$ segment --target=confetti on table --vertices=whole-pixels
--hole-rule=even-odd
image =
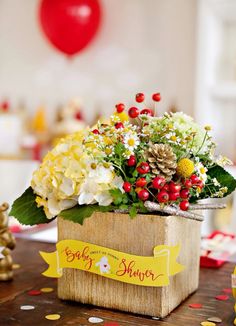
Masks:
[[[159,320],[161,318],[159,317],[155,317],[155,316],[151,318],[154,320]]]
[[[222,321],[223,320],[218,317],[210,317],[206,320],[217,323],[221,323]]]
[[[221,301],[225,301],[229,299],[229,296],[227,295],[219,295],[215,297],[216,299]]]
[[[29,305],[23,305],[19,308],[22,310],[31,310],[35,309],[35,306]]]
[[[20,264],[14,263],[12,266],[13,269],[16,270],[14,269],[18,269],[22,266]]]
[[[49,293],[54,291],[54,289],[49,287],[44,287],[46,288],[41,288],[40,291],[44,293]]]
[[[61,316],[58,314],[48,314],[50,315],[46,315],[45,318],[49,320],[56,320],[60,319]]]
[[[89,322],[95,324],[102,323],[103,321],[103,319],[96,317],[90,317],[88,320]]]
[[[30,290],[29,292],[28,290],[28,295],[33,296],[41,295],[41,291],[39,290]]]
[[[234,325],[236,325],[236,317],[234,320]]]
[[[191,303],[193,304],[189,304],[190,309],[191,308],[198,309],[202,308],[202,304],[198,303]]]
[[[232,294],[232,288],[226,288],[222,290],[225,294],[226,293]]]
[[[204,326],[216,326],[216,324],[212,322],[208,321],[205,321],[201,322],[201,325]]]

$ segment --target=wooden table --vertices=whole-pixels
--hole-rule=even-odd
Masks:
[[[56,293],[57,280],[44,277],[40,274],[46,269],[46,265],[38,254],[39,250],[46,251],[55,251],[55,245],[24,240],[18,240],[13,256],[15,263],[19,263],[21,267],[15,271],[14,281],[10,282],[4,282],[0,283],[0,326],[11,326],[56,325],[92,325],[87,319],[93,316],[102,318],[104,322],[96,325],[114,325],[120,326],[125,325],[132,326],[143,325],[141,326],[156,325],[170,326],[174,325],[185,326],[198,325],[209,317],[216,316],[220,317],[223,321],[220,325],[233,325],[234,315],[234,300],[232,296],[226,301],[219,301],[215,299],[215,296],[222,293],[222,288],[229,288],[231,284],[231,274],[235,265],[228,263],[218,270],[208,269],[202,269],[200,276],[200,286],[199,290],[172,312],[171,315],[162,320],[153,320],[152,318],[103,309],[96,307],[70,302],[64,302],[58,299]],[[43,293],[38,296],[29,296],[26,292],[32,289],[39,289],[43,287],[53,287],[55,291],[48,293]],[[45,319],[46,314],[60,314],[61,318],[56,321],[50,321]],[[29,311],[24,311],[20,309],[20,305],[34,305],[36,309]],[[187,306],[191,303],[199,303],[203,304],[203,309],[192,309]]]

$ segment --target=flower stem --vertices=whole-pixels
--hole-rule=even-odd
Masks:
[[[125,178],[126,180],[127,178],[127,177],[124,171],[120,166],[115,164],[116,163],[111,162],[113,166],[119,169],[123,174]]]
[[[203,146],[206,140],[206,139],[208,132],[206,131],[203,141],[199,149],[198,150],[195,154],[196,155],[199,153]]]

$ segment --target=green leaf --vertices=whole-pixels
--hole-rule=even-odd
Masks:
[[[54,219],[48,219],[45,214],[42,207],[37,207],[37,205],[35,201],[35,193],[34,195],[33,190],[30,186],[19,198],[15,200],[12,206],[12,208],[9,214],[10,216],[14,216],[21,224],[28,225],[32,225],[51,222]]]
[[[128,205],[123,204],[119,206],[119,209],[124,210],[128,210],[129,209],[129,205]]]
[[[109,191],[112,197],[113,197],[113,201],[114,205],[118,206],[122,203],[123,199],[123,195],[120,189],[116,188],[117,189],[112,189]]]
[[[132,218],[136,217],[137,213],[137,210],[135,206],[132,206],[130,209],[129,214],[131,219],[134,219]]]
[[[125,149],[124,145],[120,142],[121,143],[116,144],[114,150],[116,155],[121,156]]]
[[[72,221],[79,224],[83,225],[84,220],[89,217],[95,212],[108,212],[114,210],[114,207],[110,206],[89,205],[88,205],[78,205],[70,209],[65,210],[60,213],[60,217],[64,218],[64,219]]]
[[[215,178],[218,180],[222,187],[227,187],[228,189],[227,193],[225,193],[224,197],[228,195],[234,191],[236,187],[236,181],[232,175],[225,170],[225,169],[218,165],[209,168],[209,169],[207,173],[211,178]]]

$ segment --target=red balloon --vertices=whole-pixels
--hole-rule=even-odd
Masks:
[[[41,0],[40,9],[39,13],[41,25],[44,32],[50,41],[56,48],[70,56],[76,54],[89,44],[97,32],[100,22],[101,12],[99,2],[98,0]]]

